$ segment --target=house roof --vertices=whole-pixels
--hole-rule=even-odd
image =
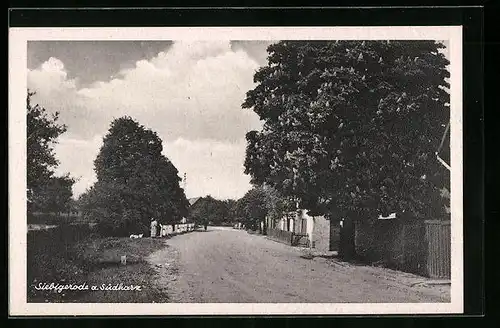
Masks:
[[[188,199],[188,201],[190,205],[191,206],[198,201],[201,197],[194,197],[196,198],[192,198]]]

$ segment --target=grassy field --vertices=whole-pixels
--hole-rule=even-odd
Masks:
[[[53,302],[104,303],[118,302],[122,303],[145,302],[168,302],[168,297],[154,286],[154,271],[146,261],[148,255],[166,246],[163,240],[147,238],[140,239],[118,238],[102,238],[94,235],[75,243],[60,252],[45,252],[39,250],[36,259],[36,268],[30,268],[37,271],[38,276],[32,277],[28,287],[28,302]],[[80,291],[65,290],[58,292],[51,290],[35,290],[45,283],[64,284],[88,285],[88,289]],[[139,286],[140,290],[100,290],[104,287],[112,287],[121,284],[125,286]],[[121,264],[121,258],[124,254],[127,258],[126,266]],[[96,286],[97,290],[91,290],[91,286]]]

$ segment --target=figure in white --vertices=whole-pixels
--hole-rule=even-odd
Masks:
[[[157,235],[157,228],[158,222],[153,218],[151,218],[151,237],[156,237]]]

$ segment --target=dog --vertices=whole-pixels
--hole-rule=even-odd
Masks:
[[[139,235],[132,234],[131,236],[130,234],[130,239],[135,239],[144,237],[143,236],[143,234],[139,234]]]

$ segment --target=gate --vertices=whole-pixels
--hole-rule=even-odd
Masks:
[[[426,229],[425,233],[427,245],[427,272],[430,278],[450,278],[451,272],[451,233],[450,220],[443,221],[441,220],[426,220],[425,223]]]

